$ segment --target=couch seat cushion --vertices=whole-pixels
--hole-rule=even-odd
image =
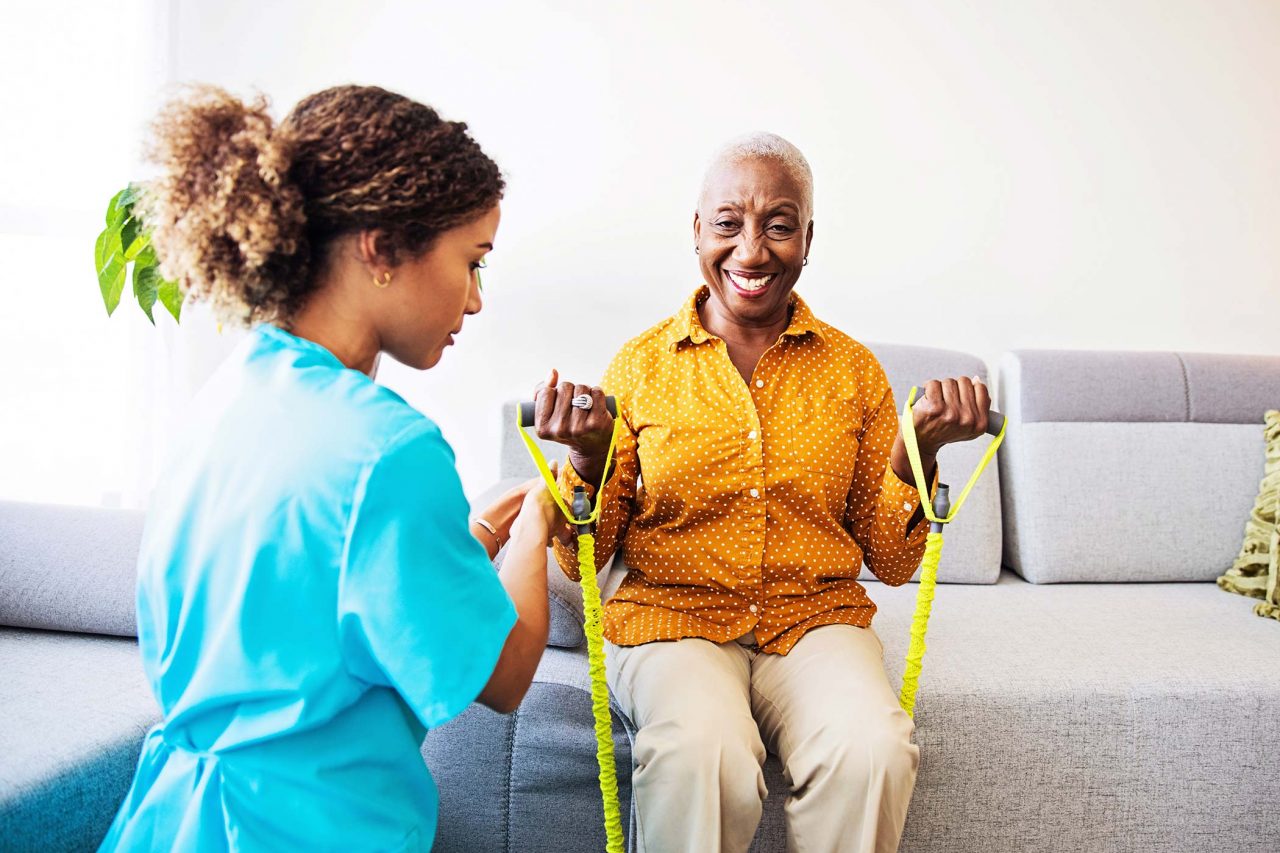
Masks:
[[[145,732],[161,718],[143,674],[136,642],[127,639],[0,627],[0,781],[0,848],[19,850],[95,850],[130,786]]]

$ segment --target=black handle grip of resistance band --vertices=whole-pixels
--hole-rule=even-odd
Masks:
[[[534,427],[536,412],[534,401],[526,401],[519,404],[521,420],[521,425],[525,428]],[[617,405],[615,396],[606,396],[605,399],[607,409],[610,415],[617,418]]]

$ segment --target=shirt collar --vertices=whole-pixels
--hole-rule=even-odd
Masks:
[[[683,306],[673,319],[668,340],[669,349],[673,351],[686,339],[695,345],[711,340],[714,336],[706,330],[702,324],[697,310],[709,297],[709,288],[703,284],[686,301]],[[818,340],[825,341],[825,337],[820,323],[802,298],[793,292],[791,296],[792,316],[788,326],[782,335],[799,338],[811,332]]]

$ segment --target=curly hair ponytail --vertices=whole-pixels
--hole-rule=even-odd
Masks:
[[[164,275],[179,282],[185,294],[211,304],[222,319],[233,322],[288,322],[310,296],[333,241],[346,233],[379,228],[386,236],[379,246],[393,264],[403,253],[414,257],[428,250],[439,233],[478,218],[500,200],[505,185],[497,166],[467,133],[465,123],[443,121],[432,108],[378,87],[340,86],[305,97],[279,125],[274,124],[261,97],[249,104],[215,87],[195,87],[186,98],[170,103],[155,121],[148,158],[161,167],[161,176],[146,186],[141,204]]]

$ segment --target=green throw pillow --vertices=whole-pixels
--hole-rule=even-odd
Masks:
[[[1254,507],[1246,526],[1244,543],[1231,569],[1216,580],[1221,589],[1263,600],[1254,607],[1258,615],[1280,620],[1280,593],[1277,589],[1280,557],[1280,446],[1280,411],[1270,410],[1265,415],[1266,459],[1264,473]]]

